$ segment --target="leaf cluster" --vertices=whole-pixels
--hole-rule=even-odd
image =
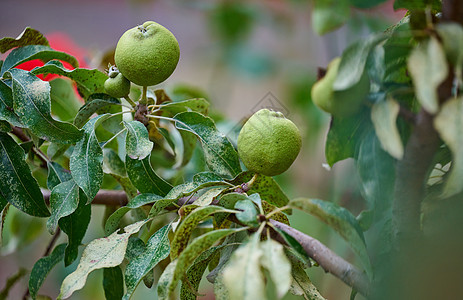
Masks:
[[[243,299],[266,299],[266,277],[276,283],[275,296],[281,298],[288,292],[311,299],[323,299],[303,270],[313,264],[295,238],[271,226],[270,219],[289,225],[288,215],[293,207],[301,209],[318,217],[337,229],[344,238],[354,237],[353,246],[363,258],[365,248],[363,235],[352,215],[330,204],[306,199],[291,202],[273,178],[242,170],[237,152],[227,137],[217,129],[215,121],[208,115],[209,102],[203,98],[179,99],[173,102],[164,90],[150,90],[133,87],[129,97],[118,99],[105,94],[103,85],[108,76],[102,71],[79,68],[74,57],[50,48],[44,36],[28,27],[20,37],[0,39],[1,52],[10,51],[1,65],[0,80],[0,117],[2,128],[0,135],[0,194],[1,228],[22,228],[4,222],[13,217],[20,222],[27,216],[46,218],[46,230],[56,237],[62,230],[68,238],[38,260],[30,272],[29,293],[33,299],[38,298],[40,288],[50,271],[62,261],[67,268],[78,259],[78,267],[64,279],[58,298],[65,299],[84,287],[89,273],[104,268],[103,288],[108,299],[130,299],[141,281],[149,288],[155,284],[159,298],[168,299],[176,293],[177,286],[181,283],[180,295],[182,299],[196,298],[203,273],[209,268],[208,280],[214,284],[216,296]],[[125,193],[128,203],[111,203],[104,220],[105,236],[94,240],[86,245],[80,258],[78,253],[92,217],[91,205],[108,189]],[[46,65],[27,71],[17,68],[21,63],[40,58]],[[13,252],[18,245],[10,236],[1,253]],[[58,74],[58,78],[44,82],[37,75]],[[63,60],[76,67],[70,71],[63,66]],[[276,236],[282,236],[284,243],[276,242]],[[243,266],[247,266],[245,276],[241,276]]]

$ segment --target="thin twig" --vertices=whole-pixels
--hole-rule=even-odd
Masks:
[[[330,273],[343,281],[343,282],[352,287],[364,296],[368,296],[370,283],[366,275],[354,266],[336,254],[326,246],[316,239],[280,222],[273,220],[269,220],[269,222],[279,229],[290,235],[299,242],[308,255],[320,265],[325,271]],[[282,243],[286,243],[280,235],[275,238]]]
[[[11,133],[15,135],[17,137],[23,142],[29,142],[30,140],[30,138],[25,134],[21,128],[14,126],[12,129]],[[39,149],[35,147],[35,144],[33,147],[33,151],[34,151],[41,162],[42,162],[40,167],[47,168],[47,156]]]
[[[49,256],[56,242],[59,237],[61,231],[59,227],[58,227],[55,233],[49,243],[43,255],[41,256],[44,257]],[[25,292],[23,296],[23,300],[27,300],[30,293],[29,287],[27,287]]]
[[[130,108],[132,108],[136,107],[136,103],[128,96],[124,97],[124,98],[132,107]]]
[[[128,202],[127,194],[123,191],[117,190],[100,190],[95,197],[92,202],[92,204],[100,205],[117,206],[125,206]],[[45,189],[41,189],[44,198],[47,204],[49,203],[50,194],[51,194],[50,190]]]

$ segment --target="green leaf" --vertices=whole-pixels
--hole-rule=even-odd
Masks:
[[[268,239],[260,243],[260,247],[262,251],[261,264],[265,269],[267,269],[272,280],[275,284],[277,292],[277,298],[281,298],[287,293],[290,288],[291,284],[291,265],[285,253],[282,245],[272,239]]]
[[[119,266],[108,268],[104,268],[103,275],[103,286],[106,300],[117,300],[121,299],[124,293],[124,289],[123,287],[124,281],[122,271]]]
[[[51,142],[48,147],[47,150],[47,155],[51,160],[55,160],[62,156],[70,147],[72,145],[68,144],[64,144],[55,143]]]
[[[224,229],[211,231],[194,239],[175,261],[173,261],[168,265],[159,279],[157,291],[158,291],[158,299],[169,299],[174,290],[188,268],[201,253],[208,249],[219,240],[227,236],[242,230],[242,228],[238,229]]]
[[[0,121],[0,132],[4,132],[6,133],[11,131],[12,129],[12,128],[9,122],[1,120]]]
[[[76,270],[65,278],[62,284],[58,299],[65,299],[70,297],[74,291],[81,289],[85,284],[88,274],[94,270],[104,268],[117,266],[122,263],[126,249],[129,237],[133,234],[139,231],[142,226],[148,221],[144,220],[127,226],[124,228],[124,232],[120,234],[117,231],[108,237],[97,239],[90,242],[84,250],[79,264]]]
[[[227,187],[221,187],[213,188],[209,189],[202,194],[194,201],[194,205],[202,206],[206,206],[211,204],[220,194],[227,190]]]
[[[102,167],[103,159],[103,153],[95,133],[95,128],[111,115],[101,115],[90,120],[83,128],[84,134],[81,140],[77,142],[70,158],[70,168],[72,176],[75,181],[87,196],[89,203],[92,201],[100,188],[103,178],[103,171]]]
[[[216,300],[230,300],[230,297],[227,288],[224,283],[223,280],[223,275],[219,273],[214,282],[214,295]]]
[[[153,147],[153,142],[149,141],[148,132],[145,126],[141,122],[137,121],[131,121],[129,122],[123,122],[124,125],[128,130],[126,137],[126,153],[131,159],[135,159],[142,160],[148,156],[149,156]]]
[[[181,136],[182,140],[183,146],[182,160],[180,166],[184,166],[188,164],[193,156],[195,148],[196,148],[197,140],[196,136],[192,133],[187,131],[180,130],[179,132]]]
[[[176,121],[176,127],[181,130],[185,130],[194,133],[201,142],[206,162],[210,170],[223,176],[229,178],[234,177],[241,172],[241,167],[239,161],[238,155],[232,144],[230,142],[224,135],[217,130],[212,119],[195,112],[185,112],[176,115],[174,118]]]
[[[165,196],[173,188],[170,184],[156,174],[152,168],[150,162],[150,155],[142,160],[136,159],[132,159],[127,154],[126,159],[126,167],[128,175],[131,181],[138,190],[142,193],[150,193]]]
[[[117,153],[117,152],[112,149],[108,148],[104,148],[103,151],[103,171],[108,174],[118,175],[119,176],[123,177],[127,177],[127,172],[125,166],[125,164],[121,159]]]
[[[180,299],[185,300],[193,300],[198,299],[196,295],[199,288],[200,282],[207,267],[211,260],[215,257],[217,253],[218,247],[213,247],[204,252],[197,258],[195,260],[192,265],[188,268],[184,282],[182,284],[180,294]]]
[[[382,149],[380,143],[373,130],[369,130],[363,137],[356,150],[355,159],[356,167],[360,178],[362,193],[365,199],[368,203],[368,207],[374,210],[375,214],[375,220],[377,220],[383,215],[387,213],[391,207],[394,188],[395,174],[395,160]]]
[[[122,105],[119,99],[110,96],[106,94],[92,94],[87,100],[87,101],[79,110],[74,120],[74,124],[79,128],[83,126],[91,116],[101,108],[113,105]]]
[[[105,234],[108,235],[114,232],[118,228],[120,220],[122,219],[124,215],[132,209],[138,208],[144,205],[150,204],[159,200],[163,198],[155,194],[140,194],[134,198],[129,201],[127,205],[119,208],[108,218],[105,224]]]
[[[398,128],[396,123],[400,108],[400,105],[392,99],[387,99],[387,100],[375,103],[372,108],[371,113],[371,118],[378,138],[383,149],[393,157],[400,160],[403,157],[404,149]]]
[[[291,284],[290,291],[293,295],[302,296],[306,299],[315,300],[326,300],[320,293],[315,285],[312,283],[304,269],[300,263],[296,261],[292,261],[291,276],[292,283]]]
[[[328,164],[331,168],[336,162],[355,156],[355,149],[357,148],[357,144],[361,142],[365,129],[370,126],[368,118],[368,114],[363,111],[362,112],[351,117],[340,118],[336,117],[332,117],[329,131],[327,135],[325,147],[325,156]]]
[[[219,277],[221,277],[224,266],[225,267],[234,251],[242,244],[244,240],[247,240],[249,236],[247,232],[242,231],[236,234],[228,236],[220,246],[224,248],[219,252],[220,256],[219,261],[213,270],[206,276],[207,280],[215,286],[217,282]]]
[[[440,10],[441,5],[441,1],[439,0],[395,0],[393,6],[394,10],[402,9],[413,10],[423,10],[429,7],[435,10]]]
[[[211,206],[199,207],[193,210],[180,224],[175,231],[174,237],[171,243],[171,248],[170,255],[172,260],[176,259],[186,247],[190,238],[191,234],[198,224],[203,221],[211,215],[215,213],[222,212],[228,212],[230,213],[235,211],[222,208],[224,207],[209,205]]]
[[[167,129],[161,127],[157,127],[158,132],[160,133],[165,140],[174,153],[176,152],[176,146],[172,137]],[[163,144],[162,147],[165,147]],[[152,124],[154,123],[149,123]],[[196,142],[196,137],[195,140]]]
[[[463,97],[454,99],[448,100],[444,105],[434,120],[434,125],[440,136],[443,139],[450,149],[452,153],[453,159],[449,176],[446,179],[442,197],[449,197],[461,192],[463,189],[461,182],[461,178],[463,178]]]
[[[395,26],[388,30],[392,35],[383,43],[384,55],[384,66],[385,68],[384,81],[389,82],[405,83],[410,84],[411,80],[408,74],[407,65],[407,60],[411,51],[413,50],[414,43],[413,31],[410,29],[409,16],[406,16]]]
[[[247,195],[242,193],[238,193],[233,192],[223,195],[219,200],[219,204],[225,208],[229,209],[233,209],[238,201],[240,201],[248,199]]]
[[[26,71],[18,69],[13,69],[8,72],[12,77],[12,87],[14,103],[14,111],[19,117],[21,122],[31,130],[35,134],[39,137],[49,141],[63,144],[76,142],[82,137],[82,133],[72,124],[58,121],[52,118],[50,114],[51,110],[50,99],[50,86],[48,82],[43,81]]]
[[[16,38],[6,37],[0,39],[0,53],[4,53],[13,48],[26,46],[31,45],[40,45],[49,46],[47,39],[38,31],[30,27],[26,27],[22,33]]]
[[[387,38],[387,35],[383,34],[375,34],[377,35],[372,35],[351,45],[343,52],[336,79],[333,84],[333,89],[336,91],[346,90],[359,82],[363,74],[370,51],[376,46]]]
[[[349,19],[350,15],[350,9],[348,0],[335,1],[336,0],[316,0],[313,8],[312,17],[312,25],[314,29],[317,34],[322,35],[334,30],[341,26]]]
[[[358,214],[356,218],[360,226],[364,232],[368,230],[373,224],[373,222],[374,212],[371,210],[363,210]]]
[[[57,78],[49,82],[51,89],[50,95],[51,99],[51,111],[53,115],[63,121],[72,121],[77,113],[81,105],[80,99],[77,96],[71,81],[63,78]]]
[[[251,186],[250,190],[246,193],[249,195],[256,193],[260,195],[261,199],[265,200],[268,203],[277,207],[282,207],[286,205],[289,201],[289,199],[284,193],[277,182],[271,177],[260,174],[258,174]],[[235,185],[240,185],[240,184],[249,182],[253,177],[255,173],[249,171],[245,171],[237,176],[230,182]]]
[[[310,260],[310,258],[307,253],[302,246],[297,240],[287,233],[274,226],[272,226],[273,229],[281,235],[289,247],[294,250],[293,252],[296,257],[302,261],[307,264],[309,264]]]
[[[364,9],[369,8],[371,8],[380,4],[387,1],[388,0],[349,0],[351,4],[352,5],[358,8]]]
[[[83,96],[86,100],[90,95],[97,93],[104,93],[104,83],[108,77],[107,75],[100,71],[96,69],[89,69],[77,68],[73,70],[68,70],[64,68],[61,62],[57,61],[52,61],[41,67],[37,67],[30,72],[35,75],[43,74],[44,75],[51,74],[55,74],[67,77],[75,82],[79,91]]]
[[[4,61],[0,71],[0,75],[2,75],[7,71],[25,62],[30,60],[39,59],[45,62],[55,59],[65,61],[69,63],[74,67],[78,67],[78,61],[72,56],[66,53],[53,50],[53,49],[47,46],[41,45],[29,45],[23,47],[17,48],[11,51],[10,53]]]
[[[176,102],[168,103],[163,105],[162,109],[163,115],[167,116],[172,117],[179,113],[188,111],[192,111],[197,112],[204,115],[207,114],[209,106],[209,102],[202,98],[197,98]]]
[[[182,184],[176,186],[172,188],[166,196],[162,199],[157,201],[150,211],[149,216],[152,217],[159,213],[161,210],[170,204],[183,197],[190,195],[198,190],[212,186],[223,185],[227,184],[220,176],[214,173],[210,172],[202,172],[194,175],[192,181]]]
[[[79,188],[73,179],[59,184],[55,186],[51,192],[50,199],[51,216],[47,221],[47,228],[50,234],[54,234],[56,230],[57,225],[60,218],[67,216],[71,214],[77,209],[79,201]]]
[[[290,201],[289,206],[299,209],[307,213],[312,214],[331,227],[340,235],[344,238],[354,251],[359,257],[368,275],[372,276],[372,271],[370,262],[366,247],[365,241],[362,230],[356,219],[348,210],[334,203],[315,199],[299,198]]]
[[[171,224],[168,224],[157,231],[148,241],[145,250],[135,258],[130,261],[126,268],[125,275],[125,279],[127,290],[123,298],[122,299],[126,300],[130,299],[133,293],[143,277],[147,275],[160,261],[168,257],[170,249],[168,235],[171,228]]]
[[[0,132],[0,157],[1,161],[0,166],[0,190],[3,196],[7,201],[20,210],[30,215],[40,217],[48,217],[50,215],[37,182],[32,176],[31,172],[25,160],[25,155],[24,151],[8,134]]]
[[[125,257],[129,262],[145,251],[146,246],[144,241],[139,238],[136,236],[131,236],[129,239],[125,255]]]
[[[439,106],[439,101],[437,93],[437,89],[442,82],[444,81],[448,74],[448,69],[446,57],[443,49],[437,38],[431,37],[429,40],[417,46],[412,52],[408,60],[408,67],[413,81],[417,99],[425,110],[432,114],[437,113]]]
[[[457,69],[455,74],[459,74],[458,69],[461,71],[462,66],[463,62],[463,52],[460,50],[463,49],[463,28],[460,24],[456,23],[452,23],[445,22],[436,25],[436,30],[438,34],[442,41],[446,56],[449,62]]]
[[[91,205],[86,205],[87,199],[84,193],[81,190],[79,193],[79,204],[77,208],[71,215],[61,218],[58,223],[63,232],[68,236],[68,245],[66,248],[64,261],[66,266],[68,266],[74,262],[77,258],[78,254],[78,248],[81,244],[81,242],[87,230],[90,221],[91,215]]]
[[[8,122],[15,126],[24,127],[20,120],[18,114],[17,116],[13,110],[14,103],[13,98],[13,94],[11,89],[4,81],[0,80],[0,120],[4,120]]]
[[[244,300],[267,299],[265,291],[265,284],[264,277],[261,271],[261,265],[260,263],[263,253],[262,249],[259,242],[260,238],[260,234],[254,234],[250,239],[248,243],[244,244],[234,251],[228,263],[223,271],[223,282],[228,291],[230,300]]]
[[[53,190],[53,188],[61,183],[67,182],[68,181],[72,179],[70,172],[57,163],[52,161],[48,161],[47,164],[48,171],[47,182],[47,186],[49,190]]]
[[[32,299],[36,299],[39,290],[46,278],[48,274],[53,268],[57,264],[63,260],[66,246],[66,244],[60,244],[54,248],[53,252],[48,256],[43,257],[38,260],[34,265],[31,272],[29,282],[29,289]]]
[[[237,202],[236,203],[234,207],[236,211],[237,210],[241,212],[236,213],[236,218],[242,223],[246,225],[254,228],[259,226],[258,217],[258,213],[256,208],[254,204],[251,200],[245,199],[247,200],[241,200]]]

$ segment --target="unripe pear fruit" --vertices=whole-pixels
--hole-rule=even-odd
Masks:
[[[249,118],[242,128],[238,137],[238,152],[239,156],[246,167],[250,171],[268,176],[274,176],[285,172],[291,165],[299,154],[302,143],[300,132],[294,123],[285,117],[282,113],[268,110],[269,109],[261,109]]]
[[[104,84],[105,92],[111,96],[114,97],[118,98],[125,97],[129,94],[130,90],[130,85],[131,85],[130,81],[126,78],[113,66],[109,69],[109,74],[108,72],[109,77],[105,82]]]
[[[157,23],[152,21],[148,21],[141,25],[128,30],[122,35],[117,44],[114,58],[119,71],[130,81],[141,86],[149,86],[158,84],[166,80],[174,71],[178,63],[180,54],[178,42],[172,33],[168,29]]]
[[[370,87],[369,79],[365,71],[362,75],[359,81],[351,87],[345,90],[334,90],[333,86],[337,76],[341,58],[337,57],[330,62],[328,66],[327,72],[324,77],[315,83],[312,88],[311,93],[313,103],[321,109],[331,114],[336,117],[346,117],[352,115],[357,112],[369,91]]]

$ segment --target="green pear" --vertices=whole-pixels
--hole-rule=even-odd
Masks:
[[[282,173],[290,167],[300,152],[302,141],[299,130],[293,122],[285,117],[282,113],[268,110],[269,109],[261,109],[250,117],[241,130],[238,139],[238,154],[246,168],[251,171],[268,176],[274,176]]]
[[[105,82],[104,84],[105,92],[111,96],[118,98],[124,97],[128,96],[128,95],[130,91],[130,85],[131,85],[130,81],[123,76],[114,66],[112,66],[109,71],[109,77]]]
[[[352,115],[358,111],[365,98],[369,91],[370,87],[369,79],[365,71],[359,81],[351,87],[345,90],[334,90],[333,86],[338,74],[339,65],[341,61],[341,57],[337,57],[330,62],[328,66],[327,72],[324,77],[314,84],[312,88],[311,93],[313,103],[321,109],[331,114],[336,117],[346,117]]]
[[[141,86],[149,86],[158,84],[166,80],[174,71],[178,63],[180,54],[178,42],[173,34],[167,29],[161,25],[152,21],[148,21],[143,24],[128,30],[122,35],[117,44],[114,57],[116,65],[120,72],[130,81]]]

